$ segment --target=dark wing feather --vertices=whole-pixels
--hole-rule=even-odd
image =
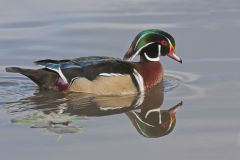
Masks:
[[[67,68],[62,68],[61,70],[62,72],[69,82],[70,82],[77,77],[84,77],[90,80],[94,80],[95,79],[102,73],[107,73],[112,74],[110,73],[123,74],[127,74],[131,75],[133,71],[133,68],[130,63],[124,61],[112,60],[110,61],[105,61],[101,63],[89,65],[82,68],[80,67],[73,68],[75,67]]]
[[[68,59],[63,60],[59,60],[45,59],[46,60],[41,60],[33,62],[37,65],[41,65],[44,66],[49,63],[57,64],[61,64],[66,63],[72,60],[66,60]]]
[[[84,57],[76,58],[71,60],[67,59],[61,60],[56,60],[48,59],[36,61],[34,63],[38,65],[47,66],[49,65],[47,64],[60,64],[62,65],[61,68],[67,67],[68,69],[70,65],[71,66],[76,66],[81,67],[81,68],[86,66],[93,65],[105,62],[106,61],[117,60],[121,60],[119,59],[114,58],[110,57],[96,56],[92,56],[88,57]]]
[[[68,62],[68,64],[72,64],[80,66],[82,68],[87,66],[94,65],[107,62],[110,61],[120,60],[121,59],[117,59],[112,57],[94,56],[90,56],[92,57],[84,57],[73,59],[72,60]]]
[[[93,56],[91,57],[83,57],[70,60],[49,60],[51,59],[42,60],[35,62],[36,64],[44,66],[48,69],[49,69],[58,73],[62,78],[68,80],[66,81],[70,82],[77,77],[84,77],[90,80],[93,80],[102,73],[107,73],[126,74],[130,74],[133,72],[133,68],[131,64],[129,62],[123,61],[120,59],[118,59],[110,57],[105,57]]]

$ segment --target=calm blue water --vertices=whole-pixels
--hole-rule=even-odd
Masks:
[[[99,2],[95,0],[86,1],[78,0],[64,0],[60,1],[44,0],[38,2],[27,0],[20,1],[14,0],[10,1],[0,0],[0,134],[0,159],[59,159],[191,159],[215,159],[220,160],[231,159],[239,159],[240,139],[239,110],[240,88],[240,76],[238,71],[240,63],[239,49],[240,25],[240,2],[236,0],[214,0],[210,1],[204,0],[127,0],[118,0]],[[65,94],[50,92],[39,92],[37,88],[29,79],[17,74],[6,73],[4,69],[7,66],[35,67],[32,62],[41,59],[51,58],[55,59],[74,58],[84,56],[102,55],[121,58],[128,48],[135,35],[146,28],[159,28],[172,34],[176,41],[176,51],[183,60],[183,65],[179,64],[166,57],[160,58],[165,70],[164,93],[161,89],[152,91],[143,97],[139,96],[119,97],[94,97],[90,95]],[[168,113],[173,107],[177,108],[176,114],[173,118],[169,118]],[[161,128],[158,124],[165,124],[166,128]]]

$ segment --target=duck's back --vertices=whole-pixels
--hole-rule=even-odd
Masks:
[[[56,89],[64,91],[89,93],[105,95],[115,94],[132,94],[138,92],[138,85],[133,73],[134,73],[134,67],[128,62],[113,58],[109,57],[84,57],[71,60],[59,60],[61,61],[47,59],[35,62],[38,65],[42,65],[44,68],[36,70],[17,68],[7,68],[7,71],[20,73],[27,76],[33,80],[42,89]],[[47,78],[51,76],[51,79]]]
[[[106,95],[133,94],[138,92],[137,83],[133,74],[133,66],[129,63],[118,59],[106,57],[87,57],[83,58],[75,59],[66,63],[61,64],[61,73],[65,76],[68,83],[69,84],[68,91],[75,92],[80,92],[97,94]]]

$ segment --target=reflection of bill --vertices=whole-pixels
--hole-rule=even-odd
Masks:
[[[178,108],[183,103],[181,103],[170,109],[161,111],[160,108],[163,102],[164,96],[163,88],[162,84],[151,89],[143,95],[114,96],[97,96],[86,94],[77,93],[71,94],[65,94],[57,92],[40,92],[33,96],[23,99],[12,104],[12,112],[14,109],[14,105],[16,110],[14,112],[20,108],[27,106],[31,106],[30,109],[36,111],[32,116],[14,118],[11,123],[20,124],[24,124],[25,121],[27,125],[31,125],[32,128],[46,128],[48,131],[56,133],[75,133],[79,131],[76,126],[71,126],[71,122],[82,120],[82,117],[94,117],[105,116],[124,113],[129,117],[134,126],[140,134],[146,137],[159,137],[166,135],[172,131],[175,125],[175,114]]]

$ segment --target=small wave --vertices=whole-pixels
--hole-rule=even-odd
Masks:
[[[167,71],[165,72],[164,81],[164,91],[167,92],[168,92],[178,87],[182,87],[176,92],[174,92],[174,94],[181,95],[185,99],[201,98],[202,97],[205,95],[205,91],[204,88],[202,88],[194,84],[200,79],[200,76],[196,74],[187,72],[171,71]],[[173,94],[170,98],[174,98]]]
[[[174,89],[180,85],[181,83],[181,81],[177,78],[173,76],[169,75],[165,75],[164,77],[163,84],[164,88],[164,92],[168,92]]]
[[[11,76],[7,73],[1,73],[0,76],[0,102],[4,104],[8,102],[15,101],[27,96],[32,95],[36,87],[29,79],[19,75],[20,76]]]

